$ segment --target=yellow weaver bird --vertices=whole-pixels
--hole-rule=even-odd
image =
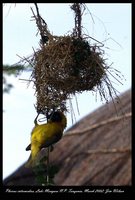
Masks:
[[[38,154],[42,148],[46,148],[60,140],[63,134],[63,132],[67,124],[67,120],[64,114],[60,111],[55,111],[50,115],[47,123],[43,124],[40,125],[36,123],[36,119],[35,122],[35,126],[32,131],[31,136],[31,144],[27,146],[26,151],[31,150],[31,154],[26,164],[24,165],[27,167],[31,167],[35,165],[35,161]]]

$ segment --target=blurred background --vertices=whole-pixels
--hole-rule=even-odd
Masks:
[[[126,3],[118,4],[113,3],[103,4],[86,4],[87,8],[83,17],[82,23],[84,28],[83,31],[87,34],[104,44],[103,50],[105,51],[106,62],[113,67],[121,72],[123,78],[121,81],[123,85],[119,83],[114,79],[114,86],[118,91],[118,95],[131,88],[131,4]],[[34,124],[33,121],[36,115],[36,111],[34,105],[36,102],[35,92],[32,82],[28,86],[28,82],[19,79],[29,79],[32,72],[23,72],[19,76],[9,75],[3,74],[7,81],[7,82],[12,84],[13,88],[7,93],[3,92],[3,179],[9,175],[28,159],[30,153],[25,151],[26,146],[30,143],[30,134]],[[35,8],[34,4],[24,3],[15,3],[17,4],[3,3],[3,65],[7,64],[12,65],[18,62],[20,59],[17,55],[21,57],[27,57],[33,53],[33,48],[36,50],[39,46],[40,35],[37,35],[37,29],[35,21],[32,21],[32,16],[31,7],[35,12]],[[71,4],[39,3],[38,5],[40,14],[46,22],[51,33],[58,36],[70,33],[74,27],[74,13],[70,8]],[[75,98],[72,99],[72,102],[75,114],[74,121],[72,122],[71,112],[67,113],[68,124],[67,125],[67,129],[85,116],[105,103],[104,101],[101,101],[100,96],[95,93],[89,92],[85,92],[79,95],[76,95],[79,108],[79,113],[78,111]],[[96,43],[93,39],[90,43]]]

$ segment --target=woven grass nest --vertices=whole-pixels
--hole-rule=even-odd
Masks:
[[[103,57],[104,51],[97,45],[91,45],[88,39],[93,39],[98,42],[98,41],[85,34],[82,34],[82,24],[81,26],[82,17],[86,8],[85,4],[81,3],[74,3],[71,7],[74,13],[75,26],[71,34],[62,36],[55,36],[51,34],[45,21],[40,15],[38,7],[36,3],[35,4],[37,15],[36,15],[31,7],[33,17],[36,22],[37,27],[41,37],[41,44],[39,49],[35,51],[35,49],[31,59],[31,57],[23,60],[28,62],[33,68],[31,79],[34,83],[36,91],[36,108],[37,112],[41,112],[47,116],[47,113],[55,109],[59,109],[63,111],[67,111],[68,109],[66,104],[68,99],[71,99],[73,94],[74,95],[77,93],[81,93],[85,91],[98,91],[102,100],[105,99],[108,103],[108,95],[113,100],[113,95],[117,96],[116,91],[108,77],[108,73],[114,78],[116,77],[109,72],[110,67],[106,65],[105,60]],[[44,43],[43,38],[47,37],[48,38]],[[106,87],[109,92],[107,95]],[[100,41],[99,43],[101,44],[103,45]]]
[[[80,38],[76,38],[72,36],[63,36],[59,37],[54,37],[46,44],[39,50],[34,54],[34,67],[33,76],[36,87],[37,95],[38,109],[41,110],[45,109],[45,105],[47,106],[46,108],[58,107],[58,105],[62,106],[64,102],[68,99],[70,94],[71,95],[76,93],[80,93],[84,91],[88,91],[93,90],[94,87],[101,84],[103,78],[106,74],[106,70],[104,60],[101,53],[96,51],[95,48],[91,47],[87,41]]]

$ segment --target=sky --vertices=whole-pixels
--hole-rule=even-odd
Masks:
[[[83,33],[88,35],[103,43],[104,45],[103,49],[105,52],[105,56],[107,64],[120,71],[124,78],[120,81],[124,84],[120,84],[114,79],[114,87],[118,90],[120,94],[131,88],[131,3],[95,3],[85,3],[89,11],[86,9],[82,19]],[[8,82],[13,84],[14,87],[9,94],[3,94],[3,174],[3,179],[12,173],[28,159],[30,152],[25,151],[26,146],[29,144],[31,131],[34,125],[33,121],[36,116],[36,111],[34,105],[36,101],[35,91],[32,84],[28,85],[27,82],[19,79],[29,79],[31,72],[28,73],[24,72],[19,76],[15,77],[13,76],[7,77]],[[8,3],[3,5],[3,64],[14,64],[20,61],[20,57],[26,57],[33,54],[33,48],[36,50],[39,46],[40,34],[37,35],[37,29],[35,21],[33,21],[31,7],[35,12],[35,8],[34,4],[26,3],[21,4],[21,3],[12,4]],[[59,3],[40,3],[38,5],[41,16],[46,21],[51,34],[60,36],[66,35],[72,32],[74,25],[74,16],[73,12],[70,8],[71,4]],[[68,119],[67,129],[79,120],[106,103],[101,100],[99,95],[96,99],[96,95],[91,92],[84,92],[81,94],[77,95],[77,99],[79,107],[79,112],[78,114],[75,98],[72,99],[73,109],[74,107],[75,117],[73,123],[71,117],[71,112],[67,113],[67,121]],[[94,39],[89,41],[91,44],[95,43]],[[69,102],[67,102],[68,106]]]

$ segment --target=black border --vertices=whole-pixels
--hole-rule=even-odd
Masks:
[[[13,197],[19,197],[18,199],[22,197],[24,200],[24,195],[30,196],[34,194],[34,197],[37,197],[37,195],[43,196],[43,195],[51,197],[57,197],[57,194],[67,195],[65,197],[69,195],[76,196],[85,195],[86,199],[88,196],[89,198],[94,197],[98,195],[98,196],[111,197],[112,195],[120,197],[124,197],[125,200],[127,196],[130,199],[130,195],[134,195],[135,193],[135,173],[134,168],[135,170],[135,164],[134,160],[135,156],[134,151],[135,153],[135,148],[134,146],[135,142],[133,142],[135,138],[134,139],[134,134],[133,134],[132,135],[132,150],[133,148],[132,155],[132,185],[130,186],[50,186],[46,187],[34,186],[8,186],[3,186],[3,182],[2,184],[0,196],[1,196],[1,194],[5,196],[5,198],[8,197],[12,198]],[[131,3],[132,5],[132,36],[134,36],[135,35],[133,27],[134,26],[135,12],[134,13],[135,4],[131,1],[125,1],[115,0],[107,2],[105,1],[99,2],[101,1],[95,0],[96,1],[91,0],[90,1],[85,3]],[[85,189],[94,190],[99,190],[99,192],[92,192],[88,193],[84,192],[80,193],[76,192],[77,193],[69,192],[70,190],[75,191],[84,191]],[[135,91],[134,84],[134,76],[133,78],[134,72],[134,67],[132,67],[132,90]],[[26,2],[8,1],[6,2],[1,2],[4,3],[35,3],[32,1]],[[104,194],[106,193],[101,191],[105,191],[108,189],[112,191],[116,189],[120,191],[125,191],[123,192],[111,192],[107,194]],[[44,3],[75,3],[72,1],[68,1],[64,2],[58,1],[60,2],[55,2],[50,0],[50,1]],[[134,61],[135,53],[134,55],[132,50],[132,66],[134,66]],[[49,189],[51,191],[58,191],[57,193],[45,192],[41,192],[47,190],[45,189]],[[133,112],[132,123],[132,133],[133,133],[133,126],[134,122],[133,123],[134,118],[134,114]],[[134,41],[134,37],[132,37],[132,49],[134,49],[133,47]],[[132,101],[134,104],[134,96],[132,91]],[[15,191],[17,192],[7,192],[8,190]],[[30,191],[34,191],[35,192],[30,192]],[[1,39],[1,43],[2,45],[2,41]],[[62,190],[63,188],[63,192],[61,192]],[[39,190],[39,192],[35,191]],[[22,189],[22,192],[18,192],[21,191]],[[131,107],[134,108],[134,106]],[[36,2],[39,3],[41,2]],[[1,18],[2,20],[2,15]],[[2,137],[1,140],[2,142]]]

